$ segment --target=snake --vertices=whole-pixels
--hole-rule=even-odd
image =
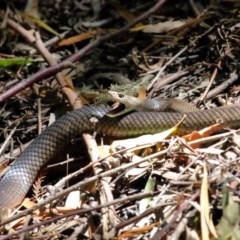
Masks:
[[[106,115],[112,108],[103,105],[99,106],[87,106],[67,113],[61,117],[43,131],[20,155],[12,165],[0,182],[0,216],[4,216],[12,209],[21,203],[35,180],[39,170],[51,160],[66,149],[66,145],[70,143],[72,139],[84,133],[95,133],[118,138],[124,138],[137,136],[145,134],[152,134],[166,130],[174,126],[182,120],[176,134],[181,135],[187,134],[195,130],[198,130],[213,124],[219,123],[219,129],[228,128],[240,128],[240,106],[236,105],[224,107],[218,107],[207,110],[184,112],[179,112],[131,111],[115,117],[110,117]]]
[[[189,112],[198,111],[200,110],[193,105],[185,101],[178,99],[174,99],[168,98],[168,99],[157,97],[149,99],[143,99],[114,91],[108,91],[108,94],[111,98],[119,103],[119,105],[115,108],[108,112],[106,115],[110,117],[114,117],[122,115],[131,111],[150,112],[164,112],[162,111],[169,112]]]

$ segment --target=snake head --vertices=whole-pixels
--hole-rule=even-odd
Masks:
[[[133,111],[134,110],[136,110],[142,103],[144,101],[138,98],[134,97],[121,93],[120,93],[113,91],[108,91],[108,93],[112,99],[118,102],[118,103],[117,107],[116,107],[107,113],[106,115],[110,117],[115,117],[120,116]]]

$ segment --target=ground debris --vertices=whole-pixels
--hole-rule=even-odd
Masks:
[[[238,83],[240,44],[239,3],[235,1],[166,1],[163,6],[135,24],[126,31],[121,30],[125,26],[152,9],[156,1],[68,1],[39,1],[38,14],[30,17],[24,11],[13,3],[8,6],[2,0],[0,12],[1,25],[0,94],[11,91],[11,97],[1,98],[0,120],[1,132],[0,136],[2,169],[4,174],[7,167],[31,141],[47,127],[49,120],[53,121],[66,112],[86,104],[113,104],[106,96],[107,90],[119,91],[136,96],[142,92],[146,93],[148,97],[177,98],[196,104],[202,109],[220,106],[224,101],[238,103],[239,88]],[[98,152],[99,158],[93,162],[94,156],[90,155],[90,162],[82,140],[76,139],[66,149],[66,154],[57,158],[56,163],[43,169],[20,209],[2,225],[0,239],[94,239],[224,239],[238,239],[239,233],[240,160],[239,131],[229,129],[225,132],[211,136],[194,133],[191,138],[169,137],[172,132],[160,140],[135,146],[123,146],[118,142],[117,148],[112,148],[107,137],[99,140],[98,146],[90,145],[93,153]],[[83,53],[76,61],[70,62],[56,72],[49,71],[49,66],[53,67],[79,52]],[[16,93],[13,87],[20,82],[23,87],[30,76],[35,84],[24,87]],[[41,79],[36,75],[41,71],[45,74]],[[108,36],[107,40],[102,40],[104,36]]]

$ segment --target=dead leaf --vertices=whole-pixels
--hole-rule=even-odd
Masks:
[[[133,168],[127,171],[125,175],[126,178],[139,176],[143,174],[148,168],[149,167],[144,167],[146,168]]]
[[[117,152],[117,150],[121,145],[121,149],[128,149],[132,151],[134,151],[148,147],[150,147],[164,140],[168,137],[176,132],[177,126],[174,126],[174,127],[160,133],[155,134],[151,134],[145,135],[135,138],[126,139],[122,140],[118,140],[114,141],[111,145],[111,148],[112,152]]]
[[[208,190],[208,176],[206,163],[204,161],[203,168],[203,176],[201,188],[200,202],[201,210],[201,214],[200,212],[201,218],[201,231],[202,239],[205,240],[209,240],[209,233],[210,233],[215,237],[217,237],[217,234],[212,221],[210,217],[210,208]]]
[[[80,207],[80,191],[78,190],[74,191],[73,191],[69,193],[66,200],[65,205],[66,208],[73,208],[71,209],[75,208],[75,209]]]
[[[25,19],[29,20],[29,21],[34,23],[47,31],[57,36],[59,36],[61,35],[57,32],[51,27],[46,23],[43,21],[38,17],[36,17],[32,15],[26,14],[28,13],[24,13],[22,14]]]
[[[155,227],[159,225],[159,222],[155,222],[157,223],[147,224],[149,225],[145,226],[138,228],[129,230],[124,232],[119,236],[116,238],[117,240],[124,239],[133,239],[134,236],[139,236],[139,235],[151,230]]]
[[[188,142],[195,140],[201,139],[202,138],[207,137],[218,131],[219,129],[220,124],[213,124],[215,125],[211,125],[211,126],[198,131],[194,131],[190,134],[183,136],[184,139]],[[195,149],[200,147],[201,144],[200,143],[198,144],[191,144],[191,147]]]
[[[184,21],[176,20],[178,21],[173,21],[159,22],[161,23],[147,25],[143,31],[143,32],[148,33],[159,33],[166,32],[172,30],[176,28],[178,28],[184,25],[185,23]]]
[[[40,18],[38,8],[38,0],[28,0],[27,3],[27,5],[24,11],[26,14],[35,18],[39,18],[38,19]]]
[[[89,39],[95,36],[101,32],[102,31],[97,30],[93,30],[91,31],[87,31],[89,32],[82,33],[78,35],[70,37],[66,39],[64,39],[58,43],[58,45],[59,47],[72,45],[73,44],[84,41],[84,40]]]

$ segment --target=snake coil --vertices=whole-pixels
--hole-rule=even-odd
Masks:
[[[109,107],[99,106],[97,107],[85,107],[71,112],[60,118],[35,139],[30,145],[18,158],[0,182],[0,215],[4,215],[10,209],[21,203],[35,179],[40,168],[62,151],[66,145],[73,138],[83,133],[97,131],[97,133],[104,134],[115,137],[131,137],[146,134],[151,134],[168,129],[176,124],[182,119],[184,115],[186,116],[178,129],[178,134],[182,135],[202,128],[220,122],[220,128],[226,127],[233,128],[240,128],[240,106],[221,107],[213,109],[193,112],[180,113],[134,112],[114,118],[110,118],[104,115],[109,111]],[[100,120],[94,127],[90,121],[90,117],[95,117]]]

